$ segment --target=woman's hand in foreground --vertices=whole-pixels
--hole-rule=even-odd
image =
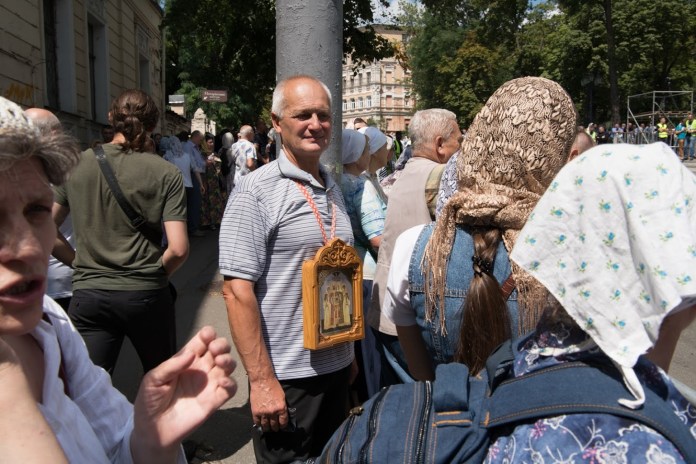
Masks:
[[[235,363],[230,354],[230,346],[226,339],[218,338],[212,327],[206,326],[199,331],[180,352],[145,375],[135,401],[134,428],[131,438],[131,450],[135,462],[175,462],[181,440],[203,423],[210,415],[236,393],[237,385],[229,376],[235,368]]]

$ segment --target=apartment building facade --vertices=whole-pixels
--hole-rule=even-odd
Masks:
[[[369,63],[355,72],[349,57],[343,66],[342,81],[343,128],[347,126],[355,118],[359,117],[378,126],[386,132],[407,131],[412,116],[415,111],[415,96],[413,96],[409,70],[404,68],[396,57],[390,57],[385,59]],[[403,31],[390,26],[374,25],[374,29],[380,35],[402,47],[408,39],[407,34]]]
[[[0,6],[0,94],[26,107],[44,107],[54,112],[66,128],[86,146],[101,138],[100,133],[102,127],[107,124],[108,107],[113,99],[127,88],[140,88],[154,98],[161,110],[165,108],[164,98],[163,53],[160,27],[163,11],[155,0],[25,0],[20,2],[3,2]],[[164,127],[165,112],[162,111],[160,125]]]

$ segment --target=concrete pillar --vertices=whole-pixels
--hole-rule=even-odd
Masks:
[[[331,91],[332,99],[333,127],[331,142],[321,161],[338,177],[342,169],[340,152],[342,121],[342,91],[341,87],[342,77],[342,21],[343,17],[342,0],[276,0],[276,81],[297,74],[306,74],[316,77],[326,84]]]

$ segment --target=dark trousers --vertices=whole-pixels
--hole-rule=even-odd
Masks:
[[[67,313],[69,309],[71,298],[72,297],[65,297],[63,298],[54,298],[54,301],[60,305],[66,312]]]
[[[144,372],[147,372],[176,353],[175,315],[173,295],[169,287],[155,290],[124,291],[83,289],[74,291],[69,310],[69,316],[86,343],[92,361],[112,375],[125,335],[130,339],[142,363]]]
[[[193,188],[186,188],[187,206],[187,229],[189,233],[196,231],[199,227],[200,223],[202,196],[200,190],[200,185],[195,175],[192,175]]]
[[[260,432],[254,429],[252,435],[257,464],[286,463],[296,461],[303,461],[311,457],[319,456],[325,445],[347,416],[350,366],[339,371],[310,378],[288,380],[280,382],[284,391],[288,408],[295,408],[295,420],[296,426],[294,431]]]

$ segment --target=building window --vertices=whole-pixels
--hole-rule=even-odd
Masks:
[[[366,99],[366,107],[369,108],[372,106],[372,101],[371,96],[367,96]]]
[[[355,99],[351,99],[350,102],[350,109],[353,110],[355,109]]]
[[[359,74],[358,75],[358,86],[362,86],[362,73],[361,73]]]
[[[108,86],[109,81],[107,75],[107,45],[106,28],[104,24],[90,14],[88,17],[88,55],[91,114],[92,120],[107,124]]]
[[[364,98],[360,97],[358,99],[358,108],[363,108],[363,99]]]
[[[343,100],[342,103],[342,107],[343,111],[346,111],[348,107],[346,100]]]
[[[150,93],[150,62],[149,43],[150,39],[146,29],[139,24],[135,24],[136,38],[136,43],[138,51],[138,88],[148,94]]]
[[[366,80],[367,84],[370,84],[371,82],[371,72],[367,72],[366,75]]]
[[[70,112],[76,112],[75,57],[74,34],[72,0],[43,0],[44,61],[46,82],[46,103],[49,107]]]

